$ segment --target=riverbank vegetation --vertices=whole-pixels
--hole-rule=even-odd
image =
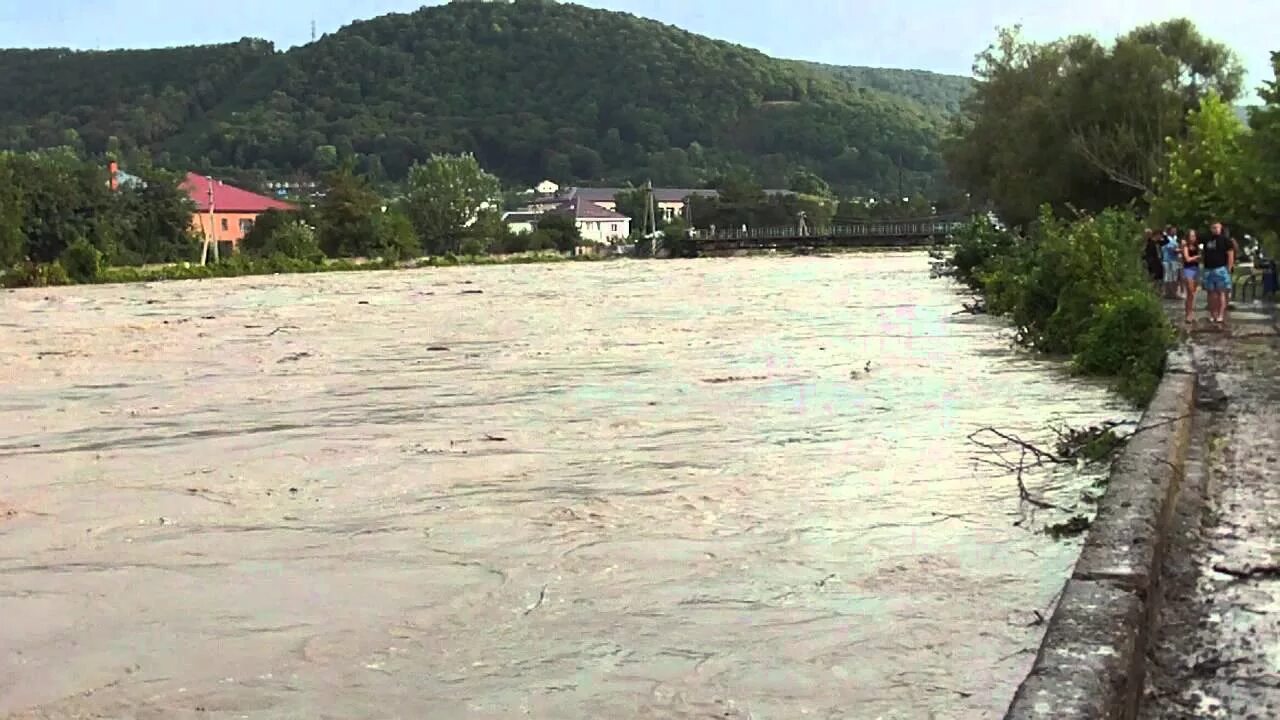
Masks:
[[[1185,19],[1140,27],[1106,47],[1093,38],[1079,36],[1045,44],[1025,42],[1015,31],[1002,31],[997,42],[977,59],[977,86],[945,149],[954,178],[978,202],[987,202],[1000,222],[978,219],[960,233],[946,260],[952,275],[983,297],[986,310],[1012,319],[1021,342],[1040,351],[1069,356],[1078,372],[1112,379],[1119,393],[1142,405],[1154,394],[1174,332],[1141,262],[1143,227],[1204,227],[1216,219],[1225,222],[1238,240],[1250,233],[1275,254],[1279,253],[1280,205],[1280,88],[1274,78],[1258,90],[1264,104],[1250,110],[1247,127],[1230,104],[1243,93],[1242,69],[1229,47],[1205,38]],[[1280,54],[1273,54],[1273,69],[1280,75]]]
[[[977,57],[975,88],[944,147],[952,178],[979,203],[988,203],[1004,223],[1015,228],[1035,221],[1046,203],[1060,217],[1121,207],[1155,225],[1201,226],[1214,217],[1222,220],[1240,237],[1247,233],[1273,242],[1280,223],[1280,92],[1273,73],[1280,73],[1280,55],[1272,53],[1273,75],[1257,88],[1262,104],[1249,107],[1243,123],[1233,105],[1244,93],[1243,69],[1228,46],[1205,38],[1187,19],[1136,28],[1107,47],[1092,37],[1076,36],[1049,43],[1029,43],[1014,30],[1002,31],[996,43]]]
[[[472,156],[435,156],[415,167],[407,196],[389,201],[374,191],[369,180],[345,166],[327,175],[324,198],[295,212],[269,211],[259,216],[235,255],[198,265],[203,250],[191,227],[194,207],[176,176],[148,166],[135,169],[138,180],[112,189],[104,163],[88,160],[66,148],[36,153],[0,153],[0,286],[11,287],[225,277],[252,274],[321,272],[470,263],[546,262],[572,252],[583,243],[575,222],[566,216],[548,217],[534,233],[512,234],[499,216],[497,179],[482,170]]]
[[[958,236],[950,261],[956,277],[985,298],[987,312],[1008,317],[1013,322],[1020,343],[1046,353],[1071,357],[1074,368],[1083,374],[1113,379],[1118,392],[1135,403],[1145,404],[1154,393],[1163,369],[1164,357],[1175,335],[1134,250],[1134,237],[1141,237],[1141,226],[1133,216],[1117,209],[1072,220],[1058,219],[1047,206],[1027,233],[997,228],[983,219],[967,225]]]
[[[379,259],[370,261],[350,259],[309,260],[277,255],[265,258],[236,255],[223,261],[201,265],[188,262],[146,266],[102,266],[101,258],[91,246],[84,244],[75,248],[71,259],[43,265],[30,263],[17,266],[0,275],[0,288],[45,287],[79,284],[101,284],[195,280],[281,274],[306,274],[448,267],[468,265],[515,265],[597,261],[601,258],[589,255],[569,256],[553,251],[529,252],[507,255],[461,255],[449,254],[402,261]]]

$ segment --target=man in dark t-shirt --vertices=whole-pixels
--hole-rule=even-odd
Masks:
[[[1216,221],[1212,224],[1209,237],[1204,241],[1201,260],[1203,269],[1202,284],[1208,293],[1208,304],[1211,323],[1224,323],[1228,302],[1227,295],[1231,289],[1232,281],[1231,274],[1234,270],[1236,250],[1235,242],[1225,232],[1221,223]]]

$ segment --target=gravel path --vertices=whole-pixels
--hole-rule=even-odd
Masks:
[[[1192,334],[1193,359],[1200,374],[1199,403],[1192,430],[1199,440],[1192,445],[1162,580],[1164,598],[1149,654],[1147,688],[1142,717],[1152,720],[1180,718],[1280,718],[1280,343],[1272,314],[1238,312],[1229,333],[1198,329]]]

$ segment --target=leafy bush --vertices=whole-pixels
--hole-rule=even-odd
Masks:
[[[240,249],[243,253],[256,257],[268,257],[276,251],[274,245],[274,236],[286,227],[296,224],[300,219],[297,213],[271,209],[257,216],[251,228],[240,242]]]
[[[80,239],[69,245],[62,254],[60,261],[62,266],[71,280],[77,283],[93,283],[97,278],[101,269],[102,253],[87,241]]]
[[[281,257],[308,262],[313,264],[324,262],[325,256],[318,243],[315,231],[299,219],[279,226],[267,239],[263,251],[268,258]]]
[[[1120,391],[1127,396],[1145,402],[1153,396],[1164,366],[1166,351],[1173,341],[1174,334],[1161,303],[1151,292],[1144,290],[1131,290],[1106,302],[1100,307],[1080,342],[1081,348],[1074,358],[1075,367],[1086,374],[1119,376]]]
[[[541,229],[538,229],[528,236],[527,250],[536,252],[540,251],[557,249],[556,239],[552,235]]]
[[[383,259],[393,262],[416,258],[422,255],[422,244],[409,217],[396,207],[384,213],[377,214],[374,221],[377,245],[377,252]]]
[[[1115,378],[1117,391],[1137,403],[1146,403],[1153,394],[1163,368],[1164,358],[1174,339],[1173,331],[1140,263],[1139,245],[1140,228],[1133,217],[1117,210],[1069,221],[1056,218],[1046,207],[1028,235],[998,230],[985,223],[975,223],[960,234],[948,262],[952,276],[984,294],[989,312],[1010,317],[1023,344],[1045,352],[1072,356],[1075,369],[1081,373]]]
[[[41,264],[30,262],[17,266],[0,275],[0,286],[7,288],[36,287],[43,287],[65,285],[71,284],[71,280],[61,262],[56,261],[50,264]]]
[[[571,253],[582,241],[581,233],[574,218],[566,212],[549,212],[538,219],[535,238],[542,237],[538,242],[541,247],[534,247],[531,242],[531,249],[549,249],[553,248],[565,253]]]
[[[508,254],[524,253],[530,250],[532,234],[527,232],[520,233],[509,233],[503,238],[499,247],[500,252]]]
[[[466,239],[462,242],[459,251],[460,255],[475,257],[485,254],[485,247],[481,241],[474,237]]]
[[[952,248],[952,254],[948,261],[950,273],[956,279],[975,291],[984,289],[984,283],[980,277],[981,272],[988,271],[996,261],[1007,258],[1015,248],[1014,235],[998,230],[984,218],[975,218],[958,232]]]

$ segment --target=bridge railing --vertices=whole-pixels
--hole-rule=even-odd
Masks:
[[[821,227],[807,228],[803,231],[797,226],[779,226],[748,228],[717,229],[713,232],[704,230],[696,232],[696,239],[705,241],[767,240],[772,239],[887,237],[916,237],[945,236],[958,230],[963,224],[959,219],[939,219],[907,221],[889,221],[831,225]]]

